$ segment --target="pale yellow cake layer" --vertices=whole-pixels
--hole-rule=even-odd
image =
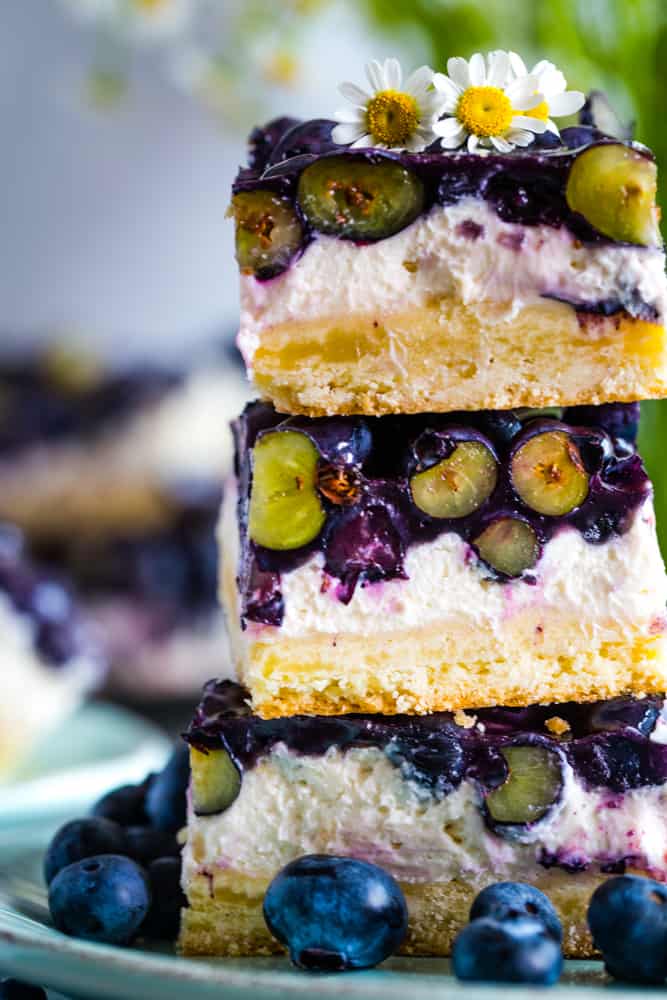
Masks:
[[[524,307],[514,315],[507,305],[487,301],[469,306],[454,298],[442,297],[407,311],[386,313],[381,310],[282,323],[262,329],[252,361],[254,382],[264,397],[271,400],[279,411],[310,415],[437,412],[620,402],[667,396],[667,339],[664,325],[632,318],[626,312],[607,317],[580,314],[568,305],[550,299]]]
[[[184,955],[251,956],[277,954],[284,950],[268,931],[262,915],[262,894],[266,886],[257,894],[210,893],[209,879],[202,876],[189,886],[190,908],[183,910],[179,948]],[[446,956],[450,954],[454,938],[466,924],[473,899],[482,888],[496,881],[491,873],[484,876],[423,885],[400,883],[409,908],[409,930],[400,953],[417,955]],[[562,922],[564,932],[563,947],[566,958],[590,958],[594,952],[586,920],[586,913],[590,897],[597,886],[607,879],[608,875],[584,872],[573,875],[559,870],[546,871],[537,867],[530,881],[550,896]]]
[[[612,622],[600,627],[542,611],[518,615],[502,632],[476,632],[446,620],[426,630],[387,631],[374,635],[321,635],[264,642],[236,636],[237,664],[240,680],[252,693],[253,710],[263,718],[305,714],[335,715],[350,712],[421,714],[498,705],[521,706],[536,703],[603,700],[629,693],[639,696],[667,689],[667,645],[663,635],[629,634],[627,629],[615,632]]]

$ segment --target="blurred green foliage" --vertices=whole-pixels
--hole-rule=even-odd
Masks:
[[[550,57],[564,71],[571,88],[587,91],[592,88],[605,90],[621,117],[636,122],[636,137],[653,148],[663,172],[660,196],[664,219],[667,215],[667,0],[485,0],[479,3],[450,0],[363,0],[370,19],[388,36],[406,36],[433,68],[444,70],[447,57],[498,48],[513,49],[521,53],[527,63]],[[664,552],[667,556],[667,401],[643,404],[640,446],[655,487],[658,527]]]

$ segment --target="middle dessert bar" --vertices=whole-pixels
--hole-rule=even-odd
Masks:
[[[251,693],[254,712],[266,718],[305,713],[332,715],[348,712],[424,713],[500,704],[518,706],[539,702],[585,701],[661,692],[667,687],[666,618],[667,582],[656,539],[651,486],[634,445],[638,407],[573,408],[548,414],[518,411],[374,418],[286,418],[264,403],[251,404],[236,424],[237,490],[227,489],[222,525],[223,591],[240,679]]]

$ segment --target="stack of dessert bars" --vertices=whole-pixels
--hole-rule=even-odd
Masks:
[[[235,423],[236,469],[221,518],[222,584],[240,683],[210,682],[188,732],[192,762],[181,950],[189,954],[266,954],[281,950],[261,918],[263,893],[281,866],[306,853],[349,855],[377,863],[398,878],[410,910],[406,953],[446,955],[477,891],[505,878],[533,883],[549,894],[563,920],[565,954],[584,957],[592,950],[584,916],[591,893],[610,873],[631,870],[667,880],[666,578],[656,538],[651,485],[636,449],[640,399],[667,395],[666,284],[655,203],[656,167],[648,149],[587,126],[564,129],[556,146],[487,154],[342,148],[331,141],[332,122],[281,119],[252,134],[249,165],[240,171],[233,194],[242,295],[241,348],[263,400],[250,404]]]

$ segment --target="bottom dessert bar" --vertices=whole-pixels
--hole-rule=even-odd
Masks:
[[[507,879],[530,882],[549,894],[563,922],[565,955],[584,958],[593,952],[585,915],[592,891],[611,874],[630,870],[667,881],[667,722],[661,698],[621,699],[584,705],[568,704],[415,717],[358,715],[263,720],[249,713],[245,689],[226,681],[209,683],[186,737],[192,748],[192,777],[183,881],[189,905],[183,912],[180,947],[185,954],[258,955],[282,950],[263,923],[262,900],[271,878],[287,863],[309,852],[349,855],[376,863],[396,877],[406,896],[411,921],[403,951],[423,955],[448,955],[454,937],[466,922],[474,896],[487,884]]]

